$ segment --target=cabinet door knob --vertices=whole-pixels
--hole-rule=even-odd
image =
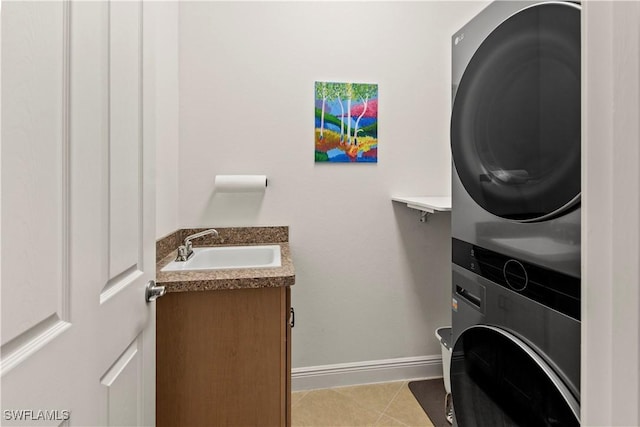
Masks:
[[[290,318],[289,323],[291,328],[293,328],[295,325],[295,312],[293,307],[291,307],[290,310]]]

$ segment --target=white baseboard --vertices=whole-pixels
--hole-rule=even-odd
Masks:
[[[292,390],[296,391],[345,386],[395,381],[435,378],[442,377],[442,360],[441,355],[424,356],[400,358],[318,366],[296,368],[292,368]]]

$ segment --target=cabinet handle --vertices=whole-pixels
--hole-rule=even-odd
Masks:
[[[295,325],[295,312],[293,307],[291,307],[290,310],[290,317],[289,324],[292,329]]]

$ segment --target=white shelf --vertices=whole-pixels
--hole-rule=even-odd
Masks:
[[[413,209],[429,213],[451,211],[451,196],[411,196],[405,197],[395,196],[391,199],[397,202],[406,203],[407,207]]]

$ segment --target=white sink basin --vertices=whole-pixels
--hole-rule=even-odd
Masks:
[[[172,261],[168,265],[161,269],[161,271],[183,271],[206,270],[232,269],[253,268],[273,268],[281,266],[281,254],[279,245],[264,245],[262,246],[228,246],[193,248],[194,254],[189,260],[184,262],[178,261]]]

